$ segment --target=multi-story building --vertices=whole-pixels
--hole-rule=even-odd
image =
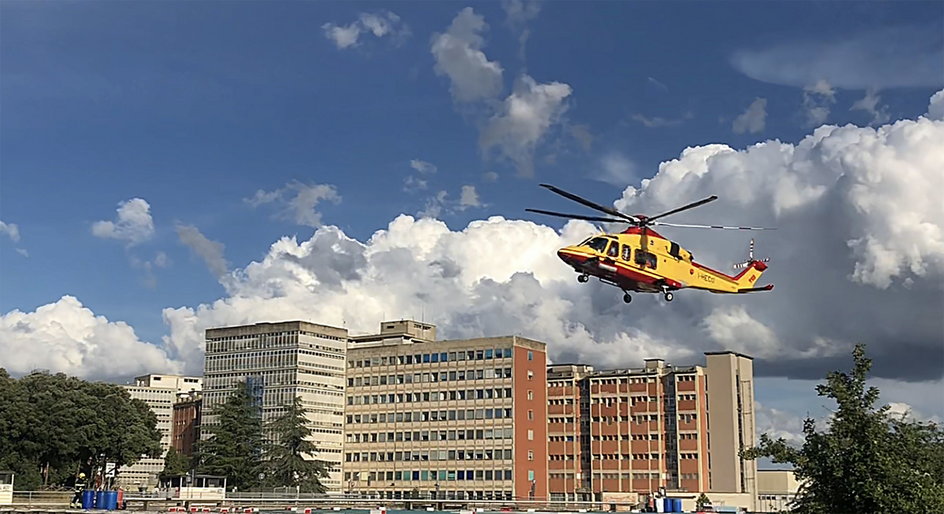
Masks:
[[[549,366],[547,374],[548,386],[548,415],[549,490],[554,500],[592,500],[590,438],[584,434],[589,434],[590,412],[589,381],[585,379],[593,372],[593,367],[586,365],[562,364]]]
[[[347,353],[348,363],[344,476],[346,491],[389,498],[490,499],[543,499],[547,497],[546,344],[517,336],[436,341],[435,325],[413,321],[382,322],[380,334],[352,337]]]
[[[739,457],[739,449],[754,445],[752,358],[730,352],[706,353],[707,366],[668,366],[660,359],[647,359],[643,368],[597,371],[587,366],[563,365],[550,367],[548,379],[551,497],[557,500],[627,500],[666,491],[743,493],[754,494],[755,464]]]
[[[784,512],[789,511],[799,489],[800,484],[793,470],[756,470],[758,503],[757,510],[764,512]]]
[[[200,428],[202,416],[202,393],[197,391],[178,394],[173,406],[172,425],[172,446],[177,452],[187,456],[193,456],[194,444],[200,439]]]
[[[116,479],[119,484],[128,488],[151,487],[158,483],[158,474],[164,469],[164,456],[172,445],[173,407],[178,394],[202,390],[202,378],[174,375],[151,374],[134,378],[134,385],[123,385],[131,397],[144,401],[156,415],[158,421],[157,428],[161,434],[161,443],[162,455],[158,458],[145,458],[130,466],[120,469]]]
[[[329,476],[321,480],[328,492],[339,492],[341,488],[341,464],[343,445],[345,370],[345,355],[348,339],[347,330],[300,321],[290,321],[210,329],[206,330],[206,342],[202,424],[201,437],[209,437],[208,428],[217,423],[212,410],[222,404],[235,389],[238,382],[245,381],[259,404],[263,421],[268,422],[284,412],[284,406],[298,396],[307,413],[308,425],[313,432],[312,440],[318,450],[311,458],[325,462]]]

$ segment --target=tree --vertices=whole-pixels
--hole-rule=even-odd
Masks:
[[[260,409],[250,392],[248,384],[239,382],[236,389],[226,402],[213,410],[212,414],[217,417],[217,424],[202,427],[212,436],[200,444],[198,469],[203,473],[227,477],[228,484],[243,490],[251,489],[259,484],[259,475],[262,470],[264,443]]]
[[[180,477],[188,474],[190,470],[190,459],[185,455],[180,454],[174,447],[171,447],[165,456],[165,465],[159,476],[160,482],[165,482],[173,478]]]
[[[296,396],[291,403],[283,406],[283,414],[271,421],[268,426],[271,440],[268,446],[266,467],[268,483],[273,486],[287,486],[298,487],[301,492],[311,492],[322,493],[326,490],[319,479],[328,476],[324,463],[310,457],[318,450],[311,441],[312,431],[308,426],[304,408],[301,403],[300,398]]]
[[[705,506],[710,505],[711,503],[710,499],[703,491],[696,500],[696,510],[703,510]]]
[[[133,400],[125,389],[117,385],[89,382],[62,374],[32,373],[18,380],[11,377],[0,368],[0,466],[17,472],[17,489],[47,487],[70,486],[78,470],[85,471],[90,477],[94,468],[103,470],[105,462],[117,463],[119,467],[133,463],[143,455],[159,455],[161,434],[156,428],[157,418],[144,402]]]
[[[744,451],[745,458],[769,457],[776,463],[792,463],[801,486],[793,505],[795,511],[809,513],[850,512],[944,512],[944,431],[934,424],[889,417],[889,406],[874,408],[880,392],[876,387],[866,387],[867,374],[871,366],[871,360],[865,357],[864,345],[857,345],[853,352],[854,367],[851,375],[837,371],[827,374],[826,383],[816,386],[817,395],[832,398],[839,405],[825,431],[818,431],[814,419],[806,419],[803,428],[805,441],[801,448],[790,447],[783,439],[773,440],[763,433],[758,446]]]

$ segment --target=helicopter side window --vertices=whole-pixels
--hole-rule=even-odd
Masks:
[[[604,252],[609,241],[607,238],[598,237],[590,240],[586,245],[590,248],[598,252]]]
[[[622,260],[626,261],[630,261],[631,259],[631,249],[632,248],[627,245],[622,245]]]
[[[646,266],[653,269],[657,268],[657,259],[656,255],[641,249],[637,249],[635,255],[635,264],[642,266]]]
[[[607,254],[609,257],[616,258],[619,256],[619,243],[615,241],[613,241],[610,245],[608,249]]]

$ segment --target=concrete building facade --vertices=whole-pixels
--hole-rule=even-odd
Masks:
[[[383,498],[494,499],[547,499],[546,344],[516,336],[436,341],[435,325],[409,321],[382,322],[380,334],[352,337],[347,353],[348,361],[344,479],[347,493],[376,495]]]
[[[672,366],[659,359],[648,359],[642,368],[599,371],[584,365],[557,365],[548,367],[548,420],[551,498],[557,500],[631,501],[663,492],[718,492],[755,494],[753,461],[745,461],[737,455],[741,447],[754,444],[752,367],[749,357],[728,352],[706,354],[706,366]]]
[[[289,321],[207,329],[201,438],[209,437],[207,429],[216,423],[213,409],[224,403],[239,382],[247,382],[253,395],[259,403],[264,423],[284,412],[284,406],[297,396],[306,410],[310,428],[313,432],[312,441],[319,450],[311,457],[326,463],[329,476],[321,480],[329,492],[341,492],[341,463],[343,448],[345,382],[345,359],[348,337],[346,329],[298,321]]]
[[[120,469],[117,477],[117,484],[127,488],[152,487],[158,483],[158,474],[164,469],[164,456],[173,443],[173,407],[178,394],[200,391],[202,387],[202,378],[176,375],[149,374],[135,378],[133,384],[123,386],[132,397],[144,401],[157,416],[157,427],[161,434],[162,457],[142,459],[130,466]]]
[[[756,474],[757,480],[757,493],[758,499],[757,510],[764,512],[780,512],[789,511],[799,489],[800,484],[793,470],[757,470]]]

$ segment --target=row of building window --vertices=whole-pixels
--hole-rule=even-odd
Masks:
[[[512,449],[479,450],[446,450],[424,451],[382,452],[350,452],[345,455],[345,462],[390,462],[413,461],[453,461],[460,460],[465,461],[488,460],[513,460]],[[529,460],[533,460],[533,452],[531,452]]]
[[[483,399],[491,399],[512,398],[512,388],[488,388],[487,389],[449,390],[426,392],[400,393],[393,393],[374,395],[348,395],[348,405],[363,405],[384,404],[434,402],[439,401],[457,401]],[[528,400],[533,399],[533,391],[528,391]]]
[[[491,429],[447,430],[391,432],[348,434],[348,442],[356,443],[361,442],[396,442],[403,441],[407,442],[446,441],[513,439],[513,428],[497,428]]]
[[[630,384],[656,383],[656,377],[630,377],[628,378],[613,378],[603,379],[591,378],[591,384],[594,385],[604,384],[609,385],[623,384],[632,383]]]
[[[644,480],[659,479],[659,473],[635,473],[598,473],[594,476],[598,479],[611,480],[630,480],[628,479]]]
[[[503,419],[512,418],[512,408],[496,408],[491,409],[446,410],[438,411],[414,411],[391,413],[363,414],[353,414],[347,415],[347,424],[404,423],[413,423],[445,421]],[[528,411],[528,419],[533,419],[533,411]]]
[[[237,335],[211,339],[207,339],[206,348],[207,353],[253,348],[266,348],[275,345],[294,345],[299,343],[299,334],[314,338],[346,343],[339,348],[330,346],[322,346],[309,343],[305,346],[335,352],[343,352],[346,348],[347,339],[342,337],[305,331],[285,331],[278,333]]]
[[[368,480],[373,481],[466,481],[473,481],[512,480],[512,469],[502,470],[411,470],[380,472],[370,472]],[[345,480],[352,481],[352,472],[345,472]]]
[[[348,387],[373,386],[394,385],[420,383],[433,383],[455,381],[512,378],[512,367],[494,368],[436,372],[430,373],[423,373],[388,375],[376,375],[348,378]]]
[[[635,453],[633,454],[595,454],[591,455],[591,460],[657,460],[661,458],[659,453]]]
[[[422,364],[456,361],[488,360],[495,359],[511,358],[513,353],[511,347],[505,348],[493,348],[474,350],[404,355],[373,357],[369,359],[355,360],[349,360],[349,366],[353,368],[360,368],[376,366]],[[533,352],[529,352],[529,360],[533,360]]]

